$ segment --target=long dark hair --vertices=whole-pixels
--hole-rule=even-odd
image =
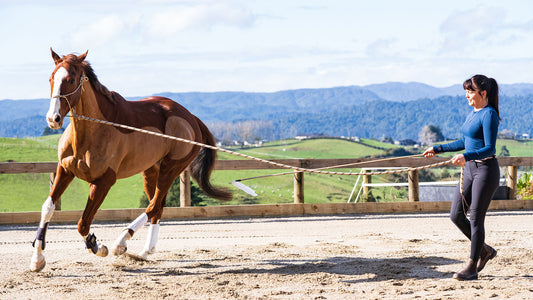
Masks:
[[[487,100],[490,106],[492,106],[496,111],[500,120],[499,111],[498,104],[499,106],[499,90],[497,82],[494,78],[488,78],[487,76],[478,74],[473,76],[470,78],[464,81],[463,86],[464,90],[479,91],[477,92],[486,91],[487,93]]]

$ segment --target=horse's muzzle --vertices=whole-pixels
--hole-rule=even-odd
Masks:
[[[62,127],[63,120],[61,116],[61,115],[56,113],[51,116],[47,115],[47,120],[48,126],[52,129],[58,129]]]

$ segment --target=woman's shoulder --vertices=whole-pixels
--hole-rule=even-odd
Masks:
[[[498,114],[497,112],[492,106],[488,105],[486,106],[482,109],[479,111],[483,113],[481,114],[487,115],[494,114]]]
[[[489,105],[487,106],[480,111],[483,113],[483,117],[486,118],[492,119],[499,120],[498,112],[491,106]]]

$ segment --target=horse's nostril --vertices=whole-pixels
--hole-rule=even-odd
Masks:
[[[54,119],[54,122],[59,123],[61,120],[61,116],[60,115],[56,115]]]

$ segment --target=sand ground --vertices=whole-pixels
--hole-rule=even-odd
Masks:
[[[88,253],[74,225],[50,224],[45,253],[48,265],[39,273],[29,272],[29,264],[32,252],[31,242],[35,235],[36,225],[0,226],[0,299],[38,299],[42,298],[71,299],[394,299],[508,298],[517,299],[533,299],[533,211],[490,211],[486,220],[486,241],[498,250],[498,256],[489,262],[478,280],[466,282],[452,279],[453,273],[461,270],[469,256],[470,243],[453,225],[446,214],[435,213],[327,216],[204,220],[163,220],[157,252],[149,257],[149,261],[139,261],[126,256],[100,258]],[[100,241],[110,246],[126,224],[122,223],[93,224],[92,230]],[[129,241],[128,251],[137,252],[142,249],[147,231],[145,226]]]

